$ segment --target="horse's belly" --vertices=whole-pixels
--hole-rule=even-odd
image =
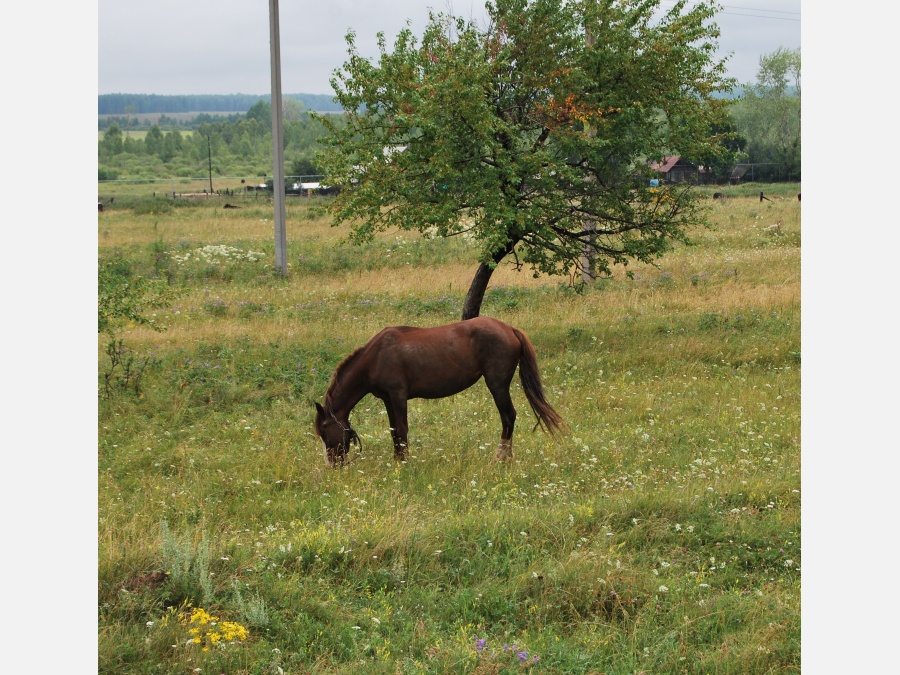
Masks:
[[[447,397],[458,393],[474,385],[481,377],[480,372],[477,376],[456,374],[451,376],[446,376],[425,382],[416,382],[409,387],[408,398],[420,398],[431,399]]]

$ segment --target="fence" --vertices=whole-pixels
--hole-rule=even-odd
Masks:
[[[778,182],[785,179],[786,172],[782,163],[743,163],[735,166],[729,179],[731,183],[746,182]]]
[[[98,201],[102,203],[116,197],[164,197],[173,199],[184,198],[227,196],[250,193],[259,194],[271,194],[272,176],[239,177],[215,176],[211,178],[159,178],[104,180],[98,181]],[[302,186],[320,182],[320,175],[302,175],[298,176],[286,176],[287,194],[299,194],[303,191],[304,196],[309,194],[308,189],[304,191]],[[296,184],[296,189],[291,188]]]

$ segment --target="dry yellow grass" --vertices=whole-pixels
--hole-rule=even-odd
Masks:
[[[693,231],[696,246],[679,245],[655,266],[643,264],[614,269],[612,285],[600,280],[603,290],[578,296],[569,294],[555,304],[523,302],[500,317],[524,327],[551,324],[591,327],[617,325],[624,317],[663,314],[673,317],[748,311],[787,313],[800,319],[800,204],[784,199],[761,204],[754,198],[733,198],[710,207],[712,228]],[[238,320],[175,309],[161,314],[168,330],[162,334],[140,326],[128,330],[129,341],[139,347],[166,350],[247,339],[257,342],[297,341],[312,344],[341,335],[349,349],[364,342],[384,326],[384,315],[358,311],[356,303],[374,297],[386,305],[410,299],[424,301],[446,295],[463,296],[476,268],[473,249],[471,260],[452,259],[436,267],[404,266],[323,274],[307,272],[298,261],[292,261],[289,279],[276,284],[214,284],[207,288],[195,286],[176,303],[180,307],[197,309],[212,297],[232,307],[244,302],[270,306],[275,311],[267,320]],[[242,210],[211,208],[176,209],[161,215],[132,216],[128,211],[100,214],[101,248],[144,246],[161,241],[174,249],[179,242],[191,245],[242,241],[246,247],[263,246],[273,237],[271,217],[265,207],[246,202]],[[321,202],[304,200],[288,203],[288,234],[293,240],[332,251],[345,238],[346,228],[333,228],[325,217],[309,212],[310,206]],[[527,268],[519,271],[509,262],[498,266],[491,279],[491,288],[542,289],[551,294],[571,280],[560,277],[534,277]],[[342,308],[340,322],[300,321],[283,310],[323,302]],[[431,325],[456,318],[423,316],[412,320],[396,312],[396,323]],[[416,241],[418,233],[390,232],[378,236],[384,242]],[[348,245],[333,254],[354,255],[358,249]],[[771,221],[779,224],[777,233],[767,229]],[[627,270],[635,275],[634,282],[626,279]]]

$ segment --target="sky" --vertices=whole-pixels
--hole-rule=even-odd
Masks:
[[[128,0],[98,0],[98,93],[177,94],[268,94],[271,90],[269,3],[264,0],[157,0],[151,3]],[[282,93],[334,94],[329,80],[347,59],[346,33],[354,30],[361,55],[377,59],[377,32],[383,32],[390,46],[408,20],[415,35],[420,37],[427,22],[429,8],[485,22],[484,0],[369,0],[329,0],[319,3],[279,0]],[[800,0],[735,0],[735,5],[724,3],[716,21],[720,28],[720,57],[729,54],[729,74],[741,83],[755,82],[760,57],[782,47],[793,49],[801,47]],[[662,0],[664,9],[675,2]]]

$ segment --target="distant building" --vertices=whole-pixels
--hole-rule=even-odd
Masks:
[[[740,182],[744,177],[751,165],[745,164],[739,164],[734,167],[728,180],[733,184]]]
[[[685,160],[680,156],[663,157],[662,162],[655,162],[650,165],[650,168],[660,173],[665,181],[670,182],[691,182],[695,183],[699,182],[699,176],[701,168]]]

